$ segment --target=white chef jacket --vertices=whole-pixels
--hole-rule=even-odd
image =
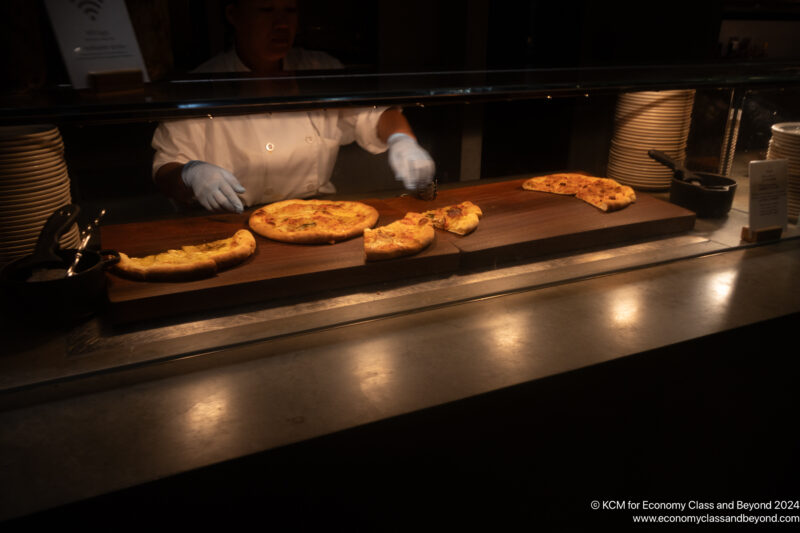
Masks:
[[[319,193],[332,193],[336,191],[330,179],[340,146],[356,141],[366,150],[375,154],[385,151],[388,146],[377,137],[377,123],[386,107],[321,109],[308,111],[263,113],[249,115],[194,118],[165,121],[156,128],[151,144],[156,151],[153,163],[153,176],[162,165],[170,162],[185,163],[191,160],[201,160],[231,171],[247,191],[239,195],[245,205],[256,205],[285,199],[310,197]],[[292,49],[283,62],[285,70],[342,68],[341,63],[325,53]],[[249,71],[232,49],[215,57],[198,67],[195,72],[236,72]]]

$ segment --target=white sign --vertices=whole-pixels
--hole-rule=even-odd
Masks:
[[[774,160],[751,161],[749,165],[750,190],[749,207],[749,229],[754,231],[771,227],[785,227],[787,223],[787,175],[788,161],[784,159]]]
[[[89,73],[134,69],[141,69],[144,81],[149,81],[146,68],[135,35],[124,0],[45,0],[45,4],[74,89],[84,89],[89,87]]]

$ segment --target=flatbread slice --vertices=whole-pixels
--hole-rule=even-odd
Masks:
[[[138,280],[151,281],[184,281],[200,279],[214,276],[217,272],[234,266],[242,262],[254,253],[256,246],[255,239],[249,230],[239,230],[231,237],[201,244],[184,246],[179,249],[172,249],[164,252],[143,257],[131,257],[120,251],[120,261],[114,267],[116,272],[123,276]]]
[[[470,233],[478,227],[479,221],[483,214],[481,208],[469,201],[466,201],[461,203],[426,211],[421,214],[430,219],[435,228],[445,230],[462,236]]]
[[[408,212],[404,218],[383,226],[372,229],[368,228],[364,230],[364,248],[367,261],[382,260],[416,254],[428,247],[433,241],[435,237],[434,229],[428,218],[418,213]]]
[[[612,179],[573,173],[559,173],[550,175],[534,177],[523,182],[522,188],[527,190],[574,196],[579,199],[606,212],[619,210],[635,202],[636,196],[633,188],[621,184]]]
[[[635,193],[631,187],[620,184],[614,180],[605,178],[596,178],[593,182],[582,188],[576,195],[576,197],[606,212],[616,211],[625,207],[636,201]]]
[[[534,177],[525,181],[522,186],[524,189],[542,192],[547,192],[565,195],[575,195],[585,186],[595,178],[586,175],[574,173],[558,173],[542,176]]]
[[[290,199],[266,205],[256,210],[249,218],[249,226],[257,233],[265,237],[282,242],[314,244],[338,242],[362,235],[365,228],[371,228],[377,222],[379,214],[375,208],[362,202]]]

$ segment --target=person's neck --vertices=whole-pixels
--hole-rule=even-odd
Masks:
[[[283,67],[283,59],[281,58],[270,60],[263,60],[243,55],[237,48],[236,52],[239,59],[251,72],[258,75],[271,74],[282,71]]]
[[[251,66],[251,71],[256,74],[262,75],[267,74],[271,74],[282,71],[282,60],[278,59],[273,61],[263,62],[253,68]]]

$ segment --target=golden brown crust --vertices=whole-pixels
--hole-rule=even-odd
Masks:
[[[435,228],[452,232],[462,236],[472,232],[476,229],[483,214],[481,208],[469,201],[465,201],[458,204],[446,206],[423,212],[422,215],[428,218],[432,223]]]
[[[362,234],[364,229],[373,227],[378,219],[378,210],[362,202],[347,201],[308,200],[290,199],[266,205],[258,209],[250,216],[249,225],[257,233],[265,237],[283,242],[313,244],[339,242]]]
[[[621,184],[611,179],[572,173],[560,173],[550,175],[534,177],[527,180],[522,184],[523,189],[541,192],[548,192],[558,194],[573,195],[577,198],[606,212],[616,211],[629,205],[637,199],[632,188]]]
[[[434,230],[428,218],[418,213],[409,212],[401,219],[384,226],[373,229],[364,229],[364,248],[367,261],[382,260],[416,254],[429,246],[435,238]]]
[[[254,253],[256,244],[253,235],[247,230],[238,230],[232,237],[198,245],[190,245],[143,257],[131,257],[120,251],[120,261],[115,266],[115,271],[122,275],[133,279],[147,281],[184,281],[200,279],[213,276],[218,272],[240,263]]]
[[[231,238],[200,245],[181,247],[185,251],[191,253],[197,252],[210,254],[217,267],[218,271],[224,270],[243,261],[255,251],[256,245],[255,239],[251,232],[247,230],[238,230]]]
[[[609,212],[621,209],[634,202],[636,198],[635,193],[632,188],[618,183],[614,180],[606,178],[595,178],[597,179],[575,195],[576,197],[604,211]]]
[[[524,189],[542,192],[548,192],[565,195],[575,195],[580,189],[594,178],[586,175],[574,173],[558,173],[542,176],[534,177],[523,182],[522,186]]]

